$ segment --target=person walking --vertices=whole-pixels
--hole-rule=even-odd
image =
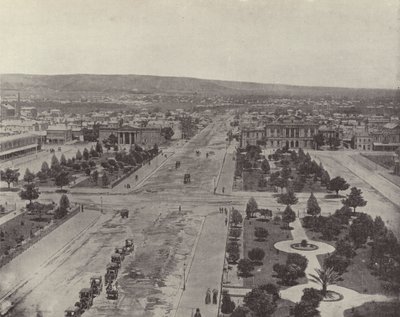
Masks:
[[[209,287],[206,292],[205,303],[206,304],[210,304],[211,302],[211,291]]]
[[[196,313],[195,311],[194,317],[202,317],[201,312],[200,314],[200,309],[198,308],[196,308]]]
[[[213,289],[213,304],[217,304],[218,300],[218,291],[217,289]]]
[[[225,218],[225,226],[227,226],[227,218]]]

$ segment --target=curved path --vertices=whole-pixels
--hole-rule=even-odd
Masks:
[[[306,275],[310,274],[315,274],[315,269],[322,269],[316,255],[330,253],[335,252],[335,248],[329,244],[308,239],[299,219],[297,217],[296,220],[290,224],[293,228],[292,232],[293,240],[287,240],[278,242],[274,245],[276,249],[289,253],[297,253],[305,256],[308,260],[308,265],[305,271]],[[353,307],[359,306],[367,302],[376,301],[390,301],[391,298],[381,295],[362,294],[350,289],[336,285],[330,285],[328,289],[343,295],[343,300],[332,302],[321,302],[319,308],[321,317],[343,317],[344,311]],[[306,284],[302,284],[291,287],[281,291],[281,298],[295,302],[299,302],[303,294],[303,290],[306,288],[319,288],[318,285],[309,280]],[[318,246],[318,250],[309,251],[305,251],[293,249],[291,246],[294,242],[301,242],[304,238],[310,243]]]

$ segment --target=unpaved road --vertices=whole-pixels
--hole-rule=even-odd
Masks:
[[[212,195],[213,177],[217,177],[225,151],[226,121],[222,120],[212,124],[175,153],[174,157],[165,164],[138,189],[131,193],[113,193],[103,196],[104,215],[99,210],[100,196],[95,194],[71,195],[70,200],[97,206],[97,211],[87,211],[71,219],[83,227],[83,222],[78,218],[96,214],[95,223],[76,238],[72,231],[65,235],[67,228],[63,226],[53,231],[67,247],[61,250],[54,245],[52,236],[43,239],[26,252],[36,252],[35,249],[48,250],[38,262],[36,269],[31,269],[29,253],[23,254],[15,259],[20,265],[17,271],[10,267],[6,271],[4,266],[0,271],[1,275],[11,276],[11,273],[24,272],[21,280],[29,280],[25,284],[9,282],[10,288],[15,284],[21,284],[17,290],[6,299],[15,304],[8,316],[62,316],[65,308],[73,305],[78,299],[79,290],[84,287],[88,287],[90,276],[97,274],[104,275],[106,266],[115,247],[122,245],[126,238],[133,237],[136,245],[136,251],[125,259],[119,277],[120,298],[116,301],[105,300],[104,293],[94,300],[94,306],[83,316],[154,316],[165,315],[172,311],[181,285],[181,262],[188,260],[205,215],[216,211],[223,198]],[[129,218],[122,220],[115,209],[128,208],[131,212]],[[186,171],[191,174],[192,182],[187,185],[183,185],[183,175]],[[145,277],[141,279],[134,278],[131,271],[135,269],[141,270]],[[52,198],[57,200],[57,194],[42,194],[43,198]],[[175,160],[181,160],[181,167],[175,171]],[[201,152],[200,157],[195,154],[196,150]],[[182,211],[178,210],[178,205],[182,205]],[[211,152],[207,159],[205,152]]]

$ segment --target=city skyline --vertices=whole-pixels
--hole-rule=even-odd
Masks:
[[[279,1],[225,1],[216,3],[208,1],[120,1],[116,4],[106,1],[67,2],[63,1],[11,1],[5,0],[0,11],[1,40],[3,46],[0,64],[0,73],[53,74],[134,74],[212,79],[221,80],[311,86],[369,88],[395,88],[399,87],[398,68],[398,10],[397,1],[388,0],[381,4],[371,1]]]

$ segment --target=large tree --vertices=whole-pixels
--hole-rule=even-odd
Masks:
[[[321,209],[316,198],[312,192],[307,202],[307,214],[311,215],[313,217],[314,221],[314,227],[316,224],[316,217],[321,213]]]
[[[13,183],[18,182],[18,177],[19,179],[20,174],[18,171],[18,169],[14,169],[8,168],[5,171],[1,170],[0,173],[0,179],[8,184],[8,189],[10,189],[10,184]]]
[[[240,275],[245,276],[245,277],[250,275],[250,274],[254,269],[254,265],[252,261],[248,259],[240,259],[238,262],[237,268]]]
[[[297,204],[298,200],[298,199],[295,194],[293,190],[288,190],[288,192],[280,195],[278,198],[277,202],[281,204],[288,205],[292,205]]]
[[[248,202],[246,206],[246,212],[247,218],[249,218],[253,216],[256,212],[258,208],[258,206],[256,200],[252,197],[251,197]]]
[[[235,227],[236,226],[237,226],[243,222],[243,218],[241,214],[237,209],[233,209],[231,213],[231,214],[230,218]]]
[[[34,183],[29,183],[24,185],[24,189],[19,193],[19,196],[24,200],[29,200],[29,207],[32,203],[32,200],[34,200],[38,199],[40,194],[39,190]]]
[[[336,192],[336,196],[339,196],[339,191],[343,191],[348,189],[350,185],[346,182],[346,180],[339,176],[330,180],[328,188],[330,190],[332,190]]]
[[[323,134],[319,132],[320,133],[315,134],[313,138],[315,144],[316,144],[318,150],[324,143],[324,138]]]
[[[282,217],[282,221],[288,226],[290,222],[291,222],[295,221],[296,217],[295,213],[290,206],[291,205],[287,205],[287,206],[284,211]]]
[[[260,317],[271,316],[277,308],[273,295],[267,293],[266,291],[259,288],[255,288],[245,295],[244,300],[243,300],[246,307],[247,307],[256,315],[254,316]]]
[[[35,177],[34,173],[30,172],[29,168],[27,168],[24,175],[23,179],[25,182],[30,183],[34,181]]]
[[[60,199],[59,206],[57,209],[55,216],[57,218],[62,218],[67,215],[68,211],[69,206],[70,208],[70,203],[68,198],[67,195],[63,194]]]
[[[261,241],[266,239],[267,238],[269,234],[268,230],[262,227],[255,227],[254,234],[254,235],[257,239],[257,240]]]
[[[69,176],[68,172],[64,171],[62,171],[58,173],[55,178],[55,185],[59,187],[62,191],[63,186],[67,186],[69,183]]]
[[[363,198],[361,189],[355,188],[357,187],[352,187],[349,195],[347,195],[347,198],[342,200],[342,202],[345,206],[352,207],[355,214],[355,212],[357,207],[362,207],[366,206],[367,202]]]

